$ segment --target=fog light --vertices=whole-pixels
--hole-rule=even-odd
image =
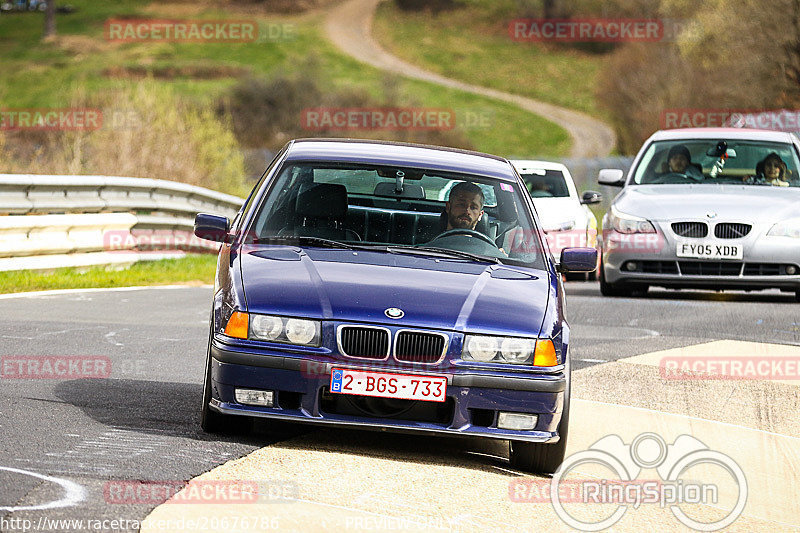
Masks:
[[[235,401],[241,404],[268,407],[273,407],[273,391],[269,391],[246,389],[235,389]]]
[[[796,267],[792,265],[788,265],[785,270],[787,275],[795,275],[797,272],[797,267]]]
[[[626,269],[629,271],[633,271],[637,270],[638,266],[636,262],[628,262],[626,265]]]
[[[538,415],[518,413],[500,412],[498,419],[498,428],[512,430],[533,430],[535,427],[538,419]]]

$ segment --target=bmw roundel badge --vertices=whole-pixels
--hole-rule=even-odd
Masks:
[[[388,317],[394,319],[399,319],[403,317],[405,312],[401,310],[402,309],[391,307],[393,308],[387,308],[384,313]]]

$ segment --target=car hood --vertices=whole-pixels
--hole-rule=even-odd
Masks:
[[[537,335],[542,325],[550,293],[550,282],[546,271],[402,254],[340,250],[269,247],[240,254],[241,270],[248,312],[311,317],[329,320],[380,323],[389,325],[504,334]],[[404,315],[401,319],[389,319],[383,312],[392,307],[403,309]]]
[[[686,220],[699,219],[706,220],[713,212],[716,221],[738,221],[755,223],[757,221],[776,221],[800,215],[800,189],[789,188],[730,184],[731,185],[689,184],[687,185],[643,185],[626,187],[614,201],[614,207],[620,212],[656,221]]]
[[[562,224],[571,221],[575,221],[577,228],[585,228],[586,224],[586,216],[581,204],[570,197],[563,198],[532,198],[537,213],[542,224],[543,230],[548,231],[561,229]]]

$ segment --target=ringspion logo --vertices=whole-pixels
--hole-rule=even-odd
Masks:
[[[567,457],[550,480],[548,490],[538,482],[530,483],[513,479],[509,486],[509,497],[512,501],[538,503],[549,501],[560,519],[569,526],[580,531],[603,531],[616,525],[630,509],[637,509],[643,505],[653,505],[669,509],[674,517],[684,526],[699,531],[716,531],[729,526],[742,514],[748,498],[748,484],[743,469],[728,455],[711,449],[701,441],[690,435],[679,435],[671,445],[660,435],[648,432],[639,435],[628,445],[617,435],[609,435],[600,439],[587,449]],[[720,511],[708,520],[687,514],[682,506],[698,505],[715,506]],[[599,504],[594,513],[574,513],[579,509],[568,504]],[[602,475],[578,479],[571,477],[572,472],[585,472],[587,469],[602,471]],[[713,481],[697,478],[698,472],[707,475],[708,467],[714,472],[722,472]],[[644,470],[654,470],[659,476],[655,479],[639,478]]]

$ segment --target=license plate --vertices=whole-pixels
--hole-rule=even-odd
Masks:
[[[331,374],[330,390],[334,393],[391,398],[440,402],[445,402],[446,396],[447,378],[421,375],[388,373],[334,368]]]
[[[721,244],[704,242],[694,243],[683,242],[678,244],[676,253],[678,257],[682,257],[706,259],[722,259],[741,260],[743,257],[743,249],[742,245]]]

